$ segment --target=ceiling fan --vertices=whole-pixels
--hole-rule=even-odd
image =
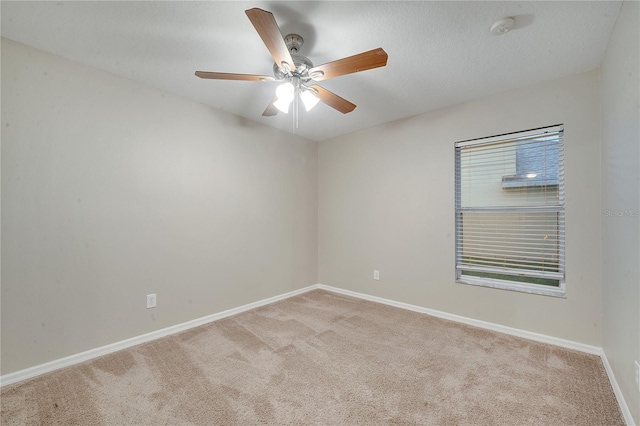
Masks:
[[[270,81],[281,82],[276,91],[276,95],[264,111],[262,116],[275,116],[279,110],[287,114],[291,103],[295,102],[294,110],[297,114],[297,104],[299,96],[308,112],[320,101],[344,114],[354,111],[356,105],[320,86],[313,83],[344,75],[385,66],[389,55],[381,48],[378,48],[321,65],[316,66],[307,58],[298,53],[304,41],[300,35],[289,34],[283,38],[279,28],[272,13],[258,8],[251,8],[245,12],[266,46],[274,60],[273,76],[261,75],[196,71],[195,75],[204,79],[236,80],[265,82]]]

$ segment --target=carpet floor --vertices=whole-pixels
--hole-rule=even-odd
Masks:
[[[316,289],[288,299],[3,388],[1,392],[1,425],[209,425],[298,424],[347,425],[354,424],[489,425],[544,424],[551,425],[624,425],[624,421],[602,363],[599,357],[443,320],[434,317]]]

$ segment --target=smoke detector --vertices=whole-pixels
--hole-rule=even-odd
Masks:
[[[515,21],[512,17],[508,17],[497,21],[493,24],[490,30],[490,34],[497,36],[505,34],[510,31],[514,27]]]

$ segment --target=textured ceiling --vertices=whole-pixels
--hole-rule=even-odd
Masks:
[[[274,95],[276,83],[236,81],[202,80],[193,75],[196,70],[258,74],[272,74],[272,59],[243,11],[255,6],[273,12],[283,34],[298,33],[306,40],[300,52],[318,65],[378,47],[384,48],[390,57],[386,67],[343,76],[322,82],[322,86],[356,104],[355,112],[344,115],[321,103],[311,112],[301,111],[296,134],[315,140],[321,140],[503,91],[593,69],[600,65],[621,5],[619,1],[589,2],[483,2],[400,2],[179,2],[134,1],[112,2],[1,2],[1,24],[2,36],[123,77],[185,97],[288,132],[293,131],[292,115],[260,116]],[[515,17],[516,29],[503,36],[490,36],[489,30],[494,21],[507,16]]]

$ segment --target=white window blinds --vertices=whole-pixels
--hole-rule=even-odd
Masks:
[[[455,143],[456,239],[456,277],[459,282],[557,295],[564,294],[564,164],[563,131],[561,125],[492,138]]]

